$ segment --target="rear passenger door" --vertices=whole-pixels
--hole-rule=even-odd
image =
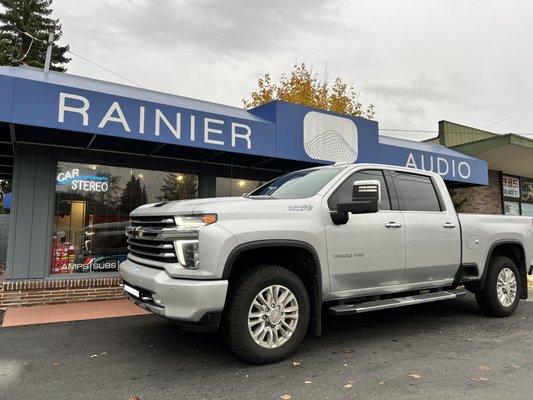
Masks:
[[[446,210],[443,200],[439,194],[436,184],[430,176],[419,174],[395,171],[394,175],[394,183],[398,193],[400,206],[404,218],[406,241],[406,266],[403,283],[408,284],[442,280],[453,277],[460,262],[460,229],[455,210]]]

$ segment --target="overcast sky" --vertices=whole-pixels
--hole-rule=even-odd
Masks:
[[[88,1],[54,0],[54,13],[63,24],[63,42],[70,44],[72,50],[150,89],[241,107],[242,101],[255,88],[258,77],[268,71],[275,77],[290,70],[295,61],[306,63],[322,76],[327,65],[327,73],[331,80],[338,76],[357,88],[361,103],[374,103],[380,128],[437,131],[439,120],[444,119],[498,132],[533,133],[533,1],[450,0],[432,1],[346,1],[308,0],[304,1],[202,0],[94,0]],[[74,57],[68,67],[70,73],[124,83],[121,79]],[[409,138],[426,138],[434,133],[410,133]],[[477,121],[517,105],[489,120]]]

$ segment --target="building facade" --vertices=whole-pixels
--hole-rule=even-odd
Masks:
[[[12,185],[4,278],[0,285],[0,306],[9,306],[117,298],[122,296],[117,270],[120,262],[128,255],[124,231],[131,211],[141,204],[217,196],[239,196],[286,172],[334,162],[381,163],[437,171],[451,187],[486,185],[489,181],[486,162],[439,145],[378,136],[378,122],[276,101],[248,110],[60,73],[24,68],[0,67],[0,179],[8,179]]]
[[[511,133],[507,134],[498,134],[446,121],[439,121],[439,135],[436,141],[440,144],[456,151],[487,161],[489,182],[488,186],[457,188],[452,190],[453,198],[460,211],[470,213],[500,214],[533,216],[533,139]]]

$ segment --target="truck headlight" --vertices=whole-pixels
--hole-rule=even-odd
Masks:
[[[192,234],[192,237],[190,237],[174,241],[174,247],[178,261],[184,268],[191,269],[198,269],[199,265],[199,251],[198,228],[217,222],[217,214],[200,214],[198,215],[175,216],[175,222],[178,230]]]
[[[174,245],[178,261],[184,268],[191,269],[198,269],[199,263],[199,242],[196,238],[195,240],[178,240],[174,242]]]
[[[200,214],[198,215],[175,216],[175,222],[179,230],[191,230],[217,222],[217,214]]]

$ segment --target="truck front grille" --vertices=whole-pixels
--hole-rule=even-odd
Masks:
[[[160,263],[178,263],[173,241],[179,238],[179,233],[177,229],[174,218],[170,216],[156,216],[142,217],[136,216],[131,218],[131,225],[126,228],[126,233],[129,253],[135,257],[144,260],[145,264],[161,268],[161,265],[155,265],[149,261],[154,261]]]

